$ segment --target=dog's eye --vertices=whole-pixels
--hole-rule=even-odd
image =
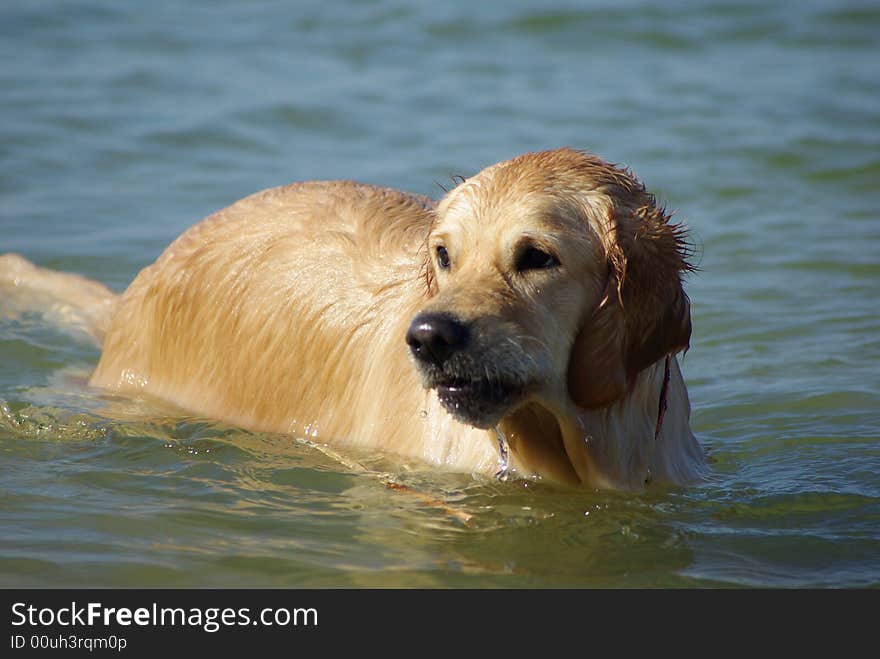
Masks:
[[[546,269],[553,268],[560,265],[559,260],[553,255],[533,247],[527,247],[520,252],[516,260],[516,267],[517,271],[521,272],[529,270]]]
[[[447,249],[441,245],[436,248],[437,259],[439,266],[443,269],[448,269],[450,265],[450,261]]]

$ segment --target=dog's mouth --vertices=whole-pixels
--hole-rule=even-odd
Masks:
[[[470,379],[458,377],[440,377],[429,386],[436,390],[439,400],[447,412],[459,420],[479,428],[491,428],[509,411],[526,397],[527,389],[526,385],[497,378]]]

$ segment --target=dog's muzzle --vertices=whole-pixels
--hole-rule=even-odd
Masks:
[[[427,313],[416,316],[406,333],[406,339],[427,388],[436,390],[439,401],[449,413],[461,421],[480,428],[493,427],[507,411],[524,396],[524,387],[520,384],[509,381],[497,374],[497,369],[478,360],[472,345],[472,332],[470,327],[449,314]]]

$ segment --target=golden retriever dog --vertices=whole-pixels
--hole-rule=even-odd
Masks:
[[[456,186],[438,204],[426,197],[350,182],[305,182],[261,191],[213,214],[181,235],[118,296],[94,281],[38,268],[15,254],[0,258],[0,281],[64,300],[102,346],[102,355],[89,384],[106,390],[150,394],[189,411],[254,430],[293,434],[327,444],[395,454],[457,471],[547,480],[590,487],[638,489],[649,483],[686,484],[701,478],[705,457],[689,426],[690,401],[675,354],[690,346],[690,307],[680,279],[689,269],[684,233],[631,173],[582,151],[561,149],[527,154],[489,167]]]

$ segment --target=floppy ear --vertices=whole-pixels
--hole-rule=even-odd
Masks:
[[[643,192],[641,201],[646,203],[635,208],[613,204],[608,210],[608,221],[604,236],[608,266],[606,290],[599,306],[586,317],[574,342],[569,362],[568,385],[570,396],[581,408],[590,409],[607,406],[623,396],[639,372],[665,356],[688,347],[691,334],[690,304],[681,284],[681,274],[692,269],[686,260],[687,246],[681,226],[670,224],[664,210],[656,205],[652,196]]]

